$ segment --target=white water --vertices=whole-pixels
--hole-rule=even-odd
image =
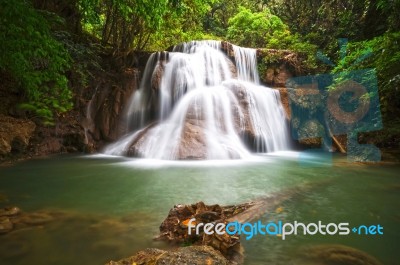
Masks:
[[[107,147],[104,153],[116,155],[125,155],[131,144],[137,140],[138,131],[155,119],[160,123],[149,129],[140,145],[140,156],[155,159],[176,159],[180,157],[181,149],[194,142],[183,139],[184,132],[189,128],[202,135],[199,145],[193,148],[205,148],[206,159],[221,159],[244,158],[250,157],[250,152],[245,144],[246,139],[244,132],[252,131],[252,148],[258,152],[274,152],[288,149],[288,130],[286,126],[284,113],[279,94],[276,90],[258,85],[259,81],[256,56],[256,50],[233,46],[235,64],[220,50],[221,45],[220,41],[196,41],[176,46],[171,53],[156,53],[151,56],[146,66],[140,89],[134,93],[129,104],[126,116],[133,131],[119,141]],[[154,81],[162,73],[157,92],[154,91]],[[157,117],[151,117],[150,112],[158,113]],[[237,78],[233,79],[236,74]]]
[[[240,47],[235,45],[232,45],[232,46],[234,53],[235,58],[236,68],[238,72],[238,79],[250,82],[252,82],[258,85],[259,83],[259,78],[257,66],[257,56],[256,52],[257,52],[255,49],[247,48]]]

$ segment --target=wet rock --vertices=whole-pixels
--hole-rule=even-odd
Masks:
[[[11,222],[9,218],[4,217],[0,217],[0,234],[5,234],[13,230],[13,226],[14,226],[12,222]]]
[[[206,205],[202,202],[199,202],[191,205],[176,205],[170,211],[167,218],[163,222],[160,227],[160,236],[157,238],[163,240],[176,244],[187,243],[195,245],[210,246],[221,253],[226,258],[231,262],[240,264],[243,260],[243,249],[241,245],[239,236],[226,234],[220,235],[215,233],[211,235],[205,234],[200,228],[200,232],[197,236],[193,227],[192,232],[189,236],[188,230],[189,222],[192,222],[192,226],[198,223],[222,223],[226,224],[226,220],[234,215],[242,212],[248,207],[248,203],[235,206],[228,206],[222,207],[218,205]],[[196,219],[191,221],[192,218]]]
[[[240,245],[240,240],[239,236],[234,236],[226,234],[227,233],[220,235],[216,233],[210,235],[204,234],[203,237],[202,245],[209,246],[213,247],[214,249],[219,251],[231,264],[242,264],[244,261],[244,250],[241,244]]]
[[[21,210],[17,207],[5,207],[7,208],[0,209],[0,217],[6,216],[10,217],[11,216],[15,216],[21,213]]]
[[[135,69],[126,69],[123,73],[112,75],[98,82],[96,92],[88,104],[86,118],[83,123],[87,131],[88,142],[108,141],[113,141],[117,139],[125,129],[120,126],[121,116],[128,100],[129,100],[131,94],[137,89],[139,80],[139,72]]]
[[[382,265],[382,263],[372,256],[360,250],[346,246],[342,245],[317,245],[319,246],[314,246],[302,248],[299,252],[299,254],[301,257],[297,264],[318,265],[329,265],[333,264],[338,265]]]
[[[289,68],[286,63],[279,63],[281,64],[268,66],[266,72],[265,70],[264,76],[260,76],[266,84],[272,87],[283,87],[286,85],[286,81],[290,78],[293,77],[293,73],[287,68]]]
[[[281,102],[283,106],[285,113],[286,118],[290,120],[291,116],[291,111],[289,99],[287,88],[283,87],[279,87],[281,88],[276,88],[279,92],[280,94]]]
[[[21,153],[25,151],[35,130],[36,126],[33,122],[28,120],[22,119],[18,119],[0,114],[0,156],[6,155],[12,152],[17,153]]]
[[[144,146],[143,146],[146,139],[146,137],[151,129],[158,124],[156,123],[152,123],[144,128],[140,131],[138,132],[136,137],[127,151],[127,156],[134,157],[142,157],[143,155],[143,150]]]
[[[57,137],[47,137],[46,141],[44,141],[39,144],[35,147],[36,151],[36,153],[41,154],[47,154],[60,153],[64,151],[63,149],[62,151],[62,139],[61,139]]]
[[[207,158],[207,153],[206,140],[204,132],[203,122],[198,122],[195,120],[189,120],[185,123],[181,138],[178,151],[178,159],[185,160],[199,160]]]
[[[60,220],[65,219],[71,216],[65,212],[51,210],[51,211],[44,210],[40,211],[34,212],[29,213],[21,211],[18,207],[7,207],[0,210],[0,227],[1,233],[7,233],[14,230],[24,229],[30,227],[43,225],[56,220]]]
[[[27,225],[33,225],[31,226],[42,225],[48,223],[54,220],[54,218],[50,213],[44,212],[35,212],[33,213],[25,214],[19,219],[19,223],[23,223]]]
[[[166,251],[158,249],[147,249],[143,251],[138,252],[135,256],[121,260],[117,262],[111,261],[105,265],[130,265],[134,264],[141,265],[163,265],[168,264],[181,265],[185,265],[189,264],[194,265],[228,265],[229,263],[219,252],[208,246],[191,246],[179,248],[171,251]]]

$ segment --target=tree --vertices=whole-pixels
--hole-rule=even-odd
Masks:
[[[249,9],[240,6],[239,11],[236,15],[229,19],[229,25],[226,36],[228,40],[233,42],[239,45],[249,47],[265,47],[268,42],[268,38],[269,38],[278,32],[280,33],[288,31],[288,27],[284,24],[280,18],[274,15],[267,9],[261,12],[253,12]]]
[[[102,45],[106,46],[110,46],[117,51],[142,50],[150,46],[150,41],[157,42],[169,37],[167,33],[171,34],[201,31],[202,25],[198,18],[203,16],[208,10],[213,0],[206,1],[170,0],[126,0],[122,1],[108,0],[81,0],[79,3],[81,12],[83,15],[83,28],[101,39]]]
[[[20,105],[24,108],[32,111],[42,118],[47,123],[51,123],[54,114],[66,111],[72,107],[71,100],[72,94],[68,87],[68,81],[65,75],[65,71],[70,67],[70,58],[63,45],[52,36],[47,20],[26,1],[1,0],[1,4],[0,15],[1,19],[0,30],[0,39],[3,51],[0,55],[0,69],[13,77],[19,83],[19,90],[23,92],[26,103]]]

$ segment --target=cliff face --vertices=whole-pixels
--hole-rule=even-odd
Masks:
[[[71,89],[74,95],[74,108],[70,111],[62,114],[55,118],[53,126],[44,126],[39,119],[20,109],[18,105],[24,101],[24,95],[19,92],[17,83],[4,73],[0,73],[1,79],[5,81],[0,84],[0,160],[2,164],[22,159],[53,154],[76,152],[93,152],[99,149],[105,143],[115,140],[121,130],[119,123],[122,111],[126,101],[137,87],[140,80],[140,74],[147,60],[149,53],[132,53],[122,55],[100,54],[102,71],[96,70],[91,73],[92,77],[87,86],[81,87],[78,77],[70,76]]]

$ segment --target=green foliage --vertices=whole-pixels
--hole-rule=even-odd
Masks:
[[[376,70],[378,79],[378,89],[380,98],[381,110],[383,114],[384,121],[391,121],[388,125],[389,127],[394,119],[396,120],[399,118],[397,114],[400,110],[400,92],[398,88],[400,85],[400,51],[399,47],[400,43],[400,32],[389,32],[369,40],[351,43],[348,46],[348,52],[346,56],[332,71],[334,73],[345,73],[349,71],[366,68],[371,68]],[[360,62],[360,58],[364,58],[366,54],[370,53],[372,52],[371,56]],[[340,76],[335,82],[337,83],[341,81]],[[370,82],[370,80],[363,80],[363,82]]]
[[[229,21],[229,26],[227,32],[227,39],[239,45],[250,47],[264,47],[268,43],[268,39],[275,34],[281,34],[288,30],[287,26],[285,25],[279,17],[272,15],[268,9],[261,12],[253,12],[249,9],[240,6],[238,13],[233,17]]]
[[[169,9],[173,7],[175,3],[171,3],[167,0],[150,1],[142,0],[127,0],[123,1],[103,0],[80,0],[79,6],[80,11],[83,16],[83,28],[101,39],[103,45],[109,45],[116,50],[121,51],[126,51],[133,48],[140,50],[144,48],[148,42],[150,35],[160,28],[163,17]]]
[[[180,40],[187,40],[192,36],[199,36],[202,31],[202,26],[200,18],[208,11],[214,0],[205,1],[197,0],[193,1],[185,0],[153,0],[149,1],[143,0],[127,0],[123,1],[103,0],[82,0],[78,2],[83,16],[83,26],[85,30],[93,34],[101,39],[103,45],[108,45],[117,51],[127,51],[132,49],[139,50],[149,49],[161,46],[165,47],[166,43],[170,43],[170,39],[175,39],[175,44]]]
[[[47,20],[26,1],[22,1],[2,0],[0,12],[1,21],[0,28],[0,37],[3,51],[0,55],[0,68],[9,73],[18,81],[25,94],[27,102],[20,106],[35,113],[47,123],[51,122],[55,113],[65,112],[72,107],[71,100],[72,95],[67,85],[68,81],[64,73],[69,68],[71,61],[69,56],[64,48],[51,34]]]
[[[194,1],[186,0],[182,0],[178,2],[180,7],[176,10],[172,10],[163,18],[163,22],[158,30],[150,36],[149,43],[146,48],[148,50],[162,50],[182,42],[185,42],[193,40],[208,39],[221,39],[212,33],[208,33],[203,30],[203,20],[199,19],[199,18],[206,16],[210,9],[214,1],[215,0],[205,1],[198,0]]]
[[[86,41],[82,42],[78,42],[69,31],[59,31],[53,32],[54,37],[63,45],[71,58],[74,66],[71,70],[70,68],[71,76],[70,81],[74,84],[72,84],[75,89],[81,89],[86,87],[89,83],[90,78],[94,77],[92,73],[94,71],[104,71],[100,65],[101,58],[100,58],[99,54],[101,54],[101,47],[97,44]]]

